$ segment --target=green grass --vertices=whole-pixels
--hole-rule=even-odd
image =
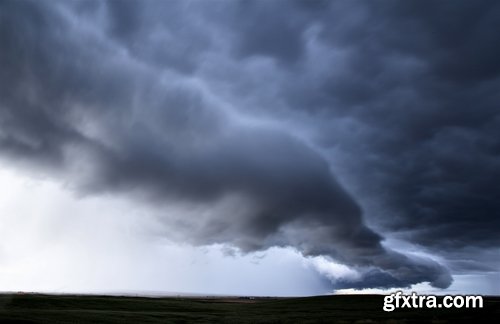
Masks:
[[[363,323],[435,323],[476,322],[484,318],[496,319],[500,318],[500,297],[485,297],[484,309],[402,309],[387,313],[382,310],[384,296],[372,295],[345,295],[298,298],[258,298],[254,300],[240,300],[236,298],[156,298],[130,297],[16,294],[0,295],[0,323],[193,323]]]

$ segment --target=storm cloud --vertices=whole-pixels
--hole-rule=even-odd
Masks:
[[[332,288],[379,288],[406,287],[423,281],[444,289],[453,282],[448,267],[457,271],[466,267],[462,261],[471,255],[456,249],[498,250],[499,175],[500,157],[498,98],[499,47],[494,43],[500,9],[497,3],[405,2],[321,1],[183,2],[86,1],[82,2],[2,1],[0,13],[0,158],[31,172],[46,174],[59,180],[80,195],[119,195],[154,207],[168,237],[195,245],[226,244],[245,252],[262,251],[274,246],[291,247],[306,256],[325,256],[354,268],[361,274],[359,279],[334,281]],[[444,265],[429,257],[396,251],[382,243],[387,235],[421,247],[427,254],[449,259]],[[161,212],[171,206],[179,207],[180,213]]]

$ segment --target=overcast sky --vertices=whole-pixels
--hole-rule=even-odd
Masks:
[[[257,1],[20,1],[0,0],[0,291],[189,293],[257,295],[309,295],[336,292],[380,292],[401,288],[423,292],[500,294],[500,14],[499,1]]]

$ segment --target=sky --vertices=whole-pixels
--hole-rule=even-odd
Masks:
[[[0,291],[32,291],[70,293],[204,294],[290,296],[341,293],[384,293],[398,289],[437,294],[500,294],[500,42],[500,4],[496,1],[346,1],[303,1],[295,0],[213,1],[54,1],[0,0]]]

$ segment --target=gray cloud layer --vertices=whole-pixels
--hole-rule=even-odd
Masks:
[[[403,238],[433,251],[450,253],[463,246],[497,248],[498,204],[499,118],[495,108],[498,77],[497,47],[491,45],[499,10],[495,3],[469,4],[387,2],[377,7],[367,2],[300,2],[263,1],[234,3],[214,2],[77,2],[3,1],[0,5],[0,67],[0,154],[3,159],[52,174],[86,194],[114,193],[127,195],[162,208],[175,203],[206,208],[204,216],[188,213],[182,219],[161,216],[179,239],[195,244],[228,243],[250,252],[274,246],[292,246],[306,255],[326,255],[358,269],[364,274],[359,282],[336,282],[336,288],[399,287],[426,281],[437,287],[446,287],[452,282],[447,268],[429,259],[406,256],[382,247],[383,236],[365,225],[360,204],[372,223],[385,230],[405,233]],[[332,175],[336,169],[355,194],[354,200]],[[439,11],[451,20],[444,24]],[[300,129],[290,127],[302,121]],[[307,141],[301,134],[311,134]]]

